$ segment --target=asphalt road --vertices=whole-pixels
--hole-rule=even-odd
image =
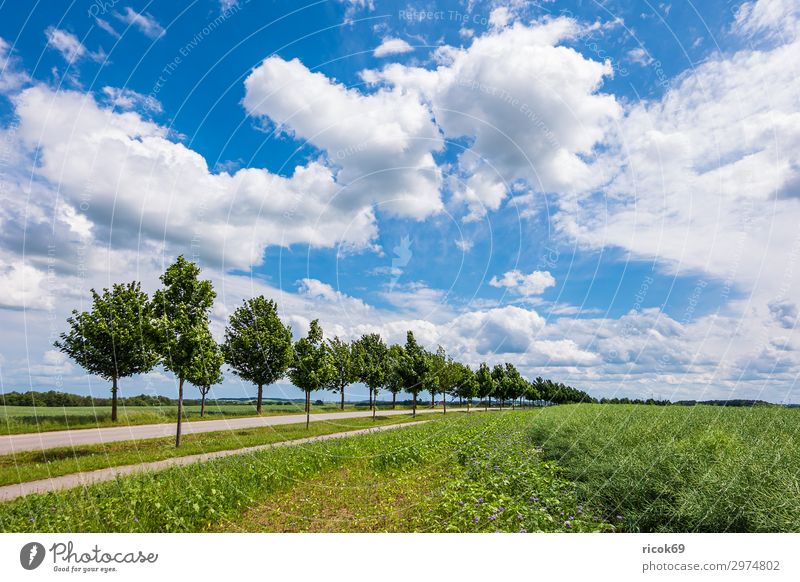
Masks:
[[[24,451],[43,450],[59,447],[76,447],[84,445],[157,438],[174,436],[176,428],[174,423],[67,430],[0,436],[0,456]],[[250,417],[188,422],[182,423],[182,435],[228,430],[302,423],[306,421],[305,415],[284,415],[274,416]],[[311,422],[344,418],[368,417],[372,415],[371,411],[357,411],[353,412],[319,413],[311,415]],[[408,414],[409,410],[380,410],[378,416],[388,416]],[[418,409],[417,414],[442,413],[441,409]]]
[[[327,440],[418,425],[429,421],[419,421],[401,424],[386,425],[298,439],[244,448],[170,458],[158,461],[114,467],[88,472],[76,473],[45,479],[4,486],[0,486],[0,501],[8,501],[25,495],[71,488],[114,479],[118,476],[141,472],[158,470],[174,466],[182,466],[225,456],[245,454],[265,449],[287,446],[294,446]]]

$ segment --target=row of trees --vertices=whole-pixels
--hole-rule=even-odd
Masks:
[[[312,392],[325,389],[339,393],[343,409],[345,388],[358,381],[367,386],[374,418],[380,390],[389,390],[394,405],[400,392],[411,393],[414,416],[419,393],[428,391],[434,407],[437,395],[442,395],[446,413],[446,397],[456,397],[470,404],[477,397],[488,407],[493,397],[499,404],[542,401],[553,403],[595,401],[582,391],[540,378],[528,382],[510,362],[490,367],[483,362],[476,371],[449,356],[441,346],[433,353],[420,345],[410,330],[404,344],[387,345],[379,334],[367,334],[349,343],[337,337],[325,340],[318,319],[311,322],[307,335],[294,342],[291,328],[280,320],[275,302],[261,296],[248,299],[231,314],[222,344],[217,344],[209,329],[210,311],[216,296],[210,281],[199,279],[200,267],[181,256],[160,277],[162,285],[150,299],[137,282],[117,284],[99,294],[92,289],[92,310],[73,313],[68,319],[69,329],[54,344],[89,372],[112,382],[112,420],[117,420],[118,380],[151,370],[160,363],[178,380],[178,416],[175,445],[180,446],[184,385],[187,381],[200,389],[202,416],[209,388],[222,381],[223,363],[242,379],[257,386],[257,412],[262,413],[263,388],[286,376],[305,393],[305,408],[309,424]]]
[[[0,406],[54,407],[71,407],[108,406],[112,404],[112,400],[108,398],[99,398],[49,390],[43,392],[29,391],[24,393],[16,391],[0,394]],[[169,397],[141,394],[139,395],[118,399],[124,406],[164,406],[172,403]]]

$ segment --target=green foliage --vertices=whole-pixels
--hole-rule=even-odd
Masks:
[[[159,357],[155,348],[151,324],[151,306],[147,294],[141,291],[138,281],[125,284],[114,284],[111,289],[103,289],[102,295],[92,289],[92,311],[79,312],[75,309],[67,320],[70,329],[60,335],[60,339],[53,345],[68,355],[88,372],[112,382],[112,420],[117,419],[117,379],[149,371],[158,363]]]
[[[339,337],[335,337],[327,342],[327,348],[330,361],[334,371],[328,380],[327,388],[335,392],[343,393],[346,386],[358,381],[358,372],[355,359],[354,351],[350,343],[340,339]]]
[[[386,359],[386,372],[385,385],[388,391],[395,396],[404,390],[404,385],[402,373],[402,369],[405,364],[406,353],[404,347],[398,344],[394,344],[388,347]]]
[[[31,391],[23,393],[13,391],[5,394],[0,394],[0,406],[58,407],[98,407],[111,405],[111,398],[99,398],[91,396],[84,396],[56,391],[37,392]],[[171,404],[171,400],[165,396],[142,395],[120,398],[119,403],[126,406],[144,406],[167,405]]]
[[[247,381],[260,386],[274,383],[284,376],[291,362],[293,345],[291,327],[283,324],[278,315],[276,302],[259,296],[247,300],[231,314],[225,333],[223,348],[226,362],[235,374]]]
[[[465,400],[470,404],[473,398],[477,397],[479,393],[479,386],[476,374],[466,365],[459,362],[453,362],[454,383],[453,388],[454,395]]]
[[[614,531],[614,527],[600,518],[598,514],[579,502],[575,486],[555,463],[544,460],[531,439],[530,428],[535,418],[530,412],[507,414],[493,420],[491,427],[484,430],[480,438],[468,438],[457,444],[458,469],[435,500],[435,508],[426,521],[426,531],[454,532],[581,532]]]
[[[221,370],[224,360],[222,350],[212,337],[210,332],[206,329],[199,337],[197,343],[197,348],[187,377],[188,381],[199,388],[204,399],[211,386],[222,382],[223,378]]]
[[[482,399],[490,398],[495,391],[497,384],[492,374],[492,371],[485,362],[480,364],[478,371],[476,373],[476,381],[478,385],[478,392],[477,396]]]
[[[376,395],[379,389],[384,386],[386,382],[387,362],[388,349],[379,334],[366,334],[353,343],[353,351],[357,377],[362,382]]]
[[[407,340],[404,349],[404,354],[396,370],[400,383],[405,391],[412,394],[414,401],[414,405],[416,408],[416,400],[419,392],[425,389],[424,384],[426,378],[429,378],[431,362],[425,349],[421,346],[417,342],[412,331],[407,331]]]
[[[323,340],[323,332],[318,320],[312,320],[309,331],[306,337],[302,338],[295,343],[293,359],[288,374],[293,384],[308,394],[322,388],[329,383],[334,373],[334,368],[328,355],[326,345]]]
[[[153,301],[153,309],[155,317],[155,327],[164,366],[175,374],[181,381],[191,375],[201,340],[207,332],[209,313],[216,295],[209,280],[199,280],[200,268],[180,255],[160,278],[163,288],[156,291]]]

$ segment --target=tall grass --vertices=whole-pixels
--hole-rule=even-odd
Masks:
[[[706,406],[684,407],[655,407],[631,405],[591,405],[582,404],[549,408],[541,411],[531,429],[534,440],[543,447],[545,454],[564,468],[568,476],[577,483],[580,497],[589,505],[603,508],[608,519],[621,519],[628,531],[657,532],[795,532],[800,530],[800,411],[776,407],[730,408]]]

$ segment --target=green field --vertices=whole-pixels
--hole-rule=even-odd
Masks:
[[[202,531],[249,531],[610,532],[615,531],[800,532],[800,411],[776,407],[730,408],[704,406],[566,405],[534,410],[451,415],[423,425],[294,448],[274,449],[129,477],[87,488],[26,497],[0,506],[0,528],[4,531],[117,531],[121,532]]]
[[[71,429],[175,422],[177,418],[177,406],[132,406],[119,408],[119,419],[115,424],[111,420],[111,406],[85,407],[79,406],[71,407],[0,406],[0,435]],[[228,417],[256,416],[256,408],[254,404],[215,404],[206,404],[205,419],[216,419]],[[262,410],[262,415],[266,416],[290,414],[304,414],[302,404],[293,402],[288,404],[265,403]],[[184,409],[184,418],[188,421],[201,421],[199,405],[186,405]],[[312,405],[312,413],[341,411],[337,403],[327,403],[322,405]],[[345,405],[345,411],[368,410],[366,406]],[[388,409],[391,405],[381,404],[378,409]]]
[[[580,497],[588,504],[604,508],[607,515],[621,515],[627,531],[734,532],[800,532],[800,410],[777,407],[736,408],[712,406],[568,405],[543,410],[532,427],[534,440],[543,447],[547,457],[557,462],[578,485]]]

